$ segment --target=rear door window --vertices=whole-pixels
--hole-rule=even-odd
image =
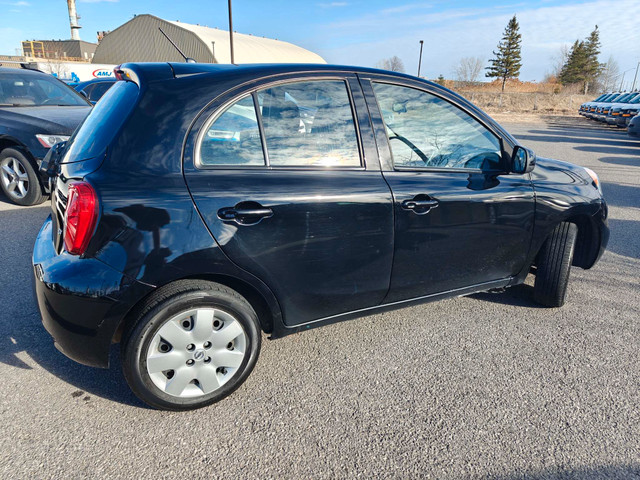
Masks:
[[[236,100],[212,116],[201,131],[197,149],[197,162],[200,166],[295,167],[358,167],[362,164],[350,96],[345,81],[339,80],[313,80],[294,82],[262,89]],[[261,138],[259,119],[265,138]]]
[[[258,94],[267,150],[270,165],[287,167],[304,166],[338,167],[356,167],[361,165],[356,129],[349,95],[346,83],[341,80],[316,80],[290,83],[260,90]]]
[[[212,118],[205,127],[199,146],[199,163],[204,166],[264,166],[265,164],[256,113],[252,95],[247,95],[234,102]]]

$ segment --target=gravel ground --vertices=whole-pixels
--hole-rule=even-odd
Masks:
[[[545,479],[640,478],[640,143],[630,141],[624,132],[577,118],[542,118],[537,123],[504,123],[508,130],[538,153],[590,167],[600,174],[610,209],[611,239],[609,249],[596,267],[588,271],[573,269],[566,306],[560,309],[539,308],[531,300],[531,280],[502,294],[479,294],[368,317],[264,343],[256,369],[238,392],[215,406],[190,413],[168,413],[147,409],[130,393],[119,370],[117,347],[113,352],[111,370],[93,369],[76,364],[57,352],[41,324],[31,290],[30,255],[33,241],[49,207],[17,208],[0,196],[0,366],[1,478],[223,478],[422,478]]]

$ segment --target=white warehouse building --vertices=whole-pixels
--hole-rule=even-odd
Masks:
[[[93,62],[101,64],[118,64],[128,62],[180,62],[185,60],[160,31],[164,31],[186,55],[202,63],[231,63],[229,31],[174,21],[167,21],[151,15],[144,14],[136,16],[131,20],[105,35],[96,48]],[[259,63],[326,63],[322,57],[315,53],[293,44],[284,41],[234,32],[234,60],[236,64]]]

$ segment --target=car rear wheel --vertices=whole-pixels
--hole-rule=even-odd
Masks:
[[[220,284],[196,280],[177,282],[156,292],[140,309],[136,321],[125,334],[123,341],[123,373],[133,392],[146,403],[155,408],[170,410],[188,410],[206,406],[225,398],[240,386],[252,371],[259,355],[261,336],[257,316],[249,303],[236,292]]]
[[[564,305],[571,266],[573,259],[578,230],[574,223],[563,222],[554,229],[543,245],[537,257],[537,267],[534,288],[534,298],[536,302],[549,307],[559,307]]]
[[[42,203],[46,198],[43,194],[36,170],[29,160],[23,153],[16,149],[12,148],[5,148],[0,154],[0,187],[9,200],[16,204],[26,206],[34,205]]]

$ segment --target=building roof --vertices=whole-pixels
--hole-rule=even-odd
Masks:
[[[230,63],[229,31],[186,23],[169,21],[147,14],[137,16],[105,35],[98,45],[93,59],[93,63],[106,64],[118,64],[128,62],[162,62],[183,61],[177,49],[163,36],[162,31],[176,44],[185,55],[203,63]],[[326,63],[322,57],[308,50],[290,43],[273,39],[237,33],[234,32],[234,63]]]
[[[238,33],[234,32],[234,63],[327,63],[322,57],[315,53],[293,44],[275,39]],[[229,31],[175,21],[170,21],[170,23],[193,33],[202,40],[214,56],[216,63],[231,63],[230,54],[230,46]]]

